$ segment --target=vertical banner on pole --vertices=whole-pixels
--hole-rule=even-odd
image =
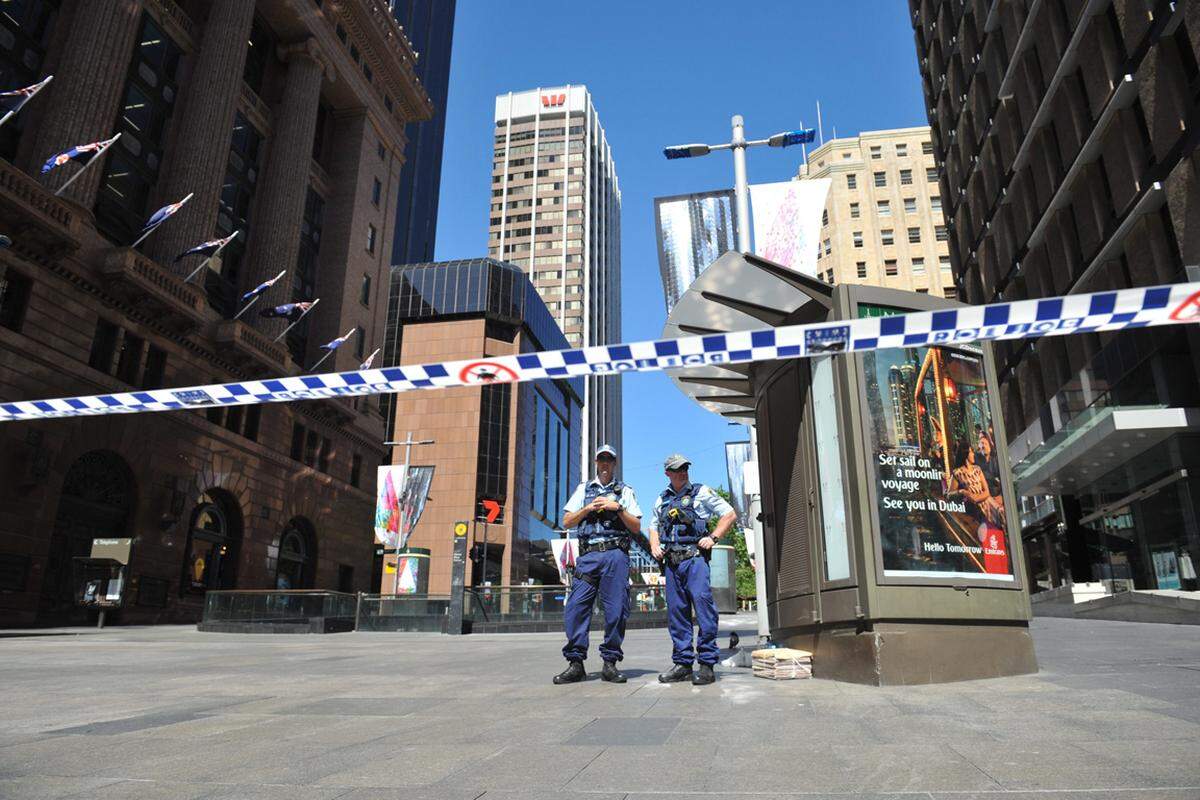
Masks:
[[[753,216],[753,237],[755,254],[810,276],[818,275],[817,255],[820,244],[821,219],[831,182],[828,178],[754,185],[749,187]]]

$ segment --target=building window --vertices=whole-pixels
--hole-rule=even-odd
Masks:
[[[947,230],[945,226],[935,226],[935,236],[937,241],[942,242],[948,241]]]
[[[874,172],[874,185],[877,187],[884,187],[887,185],[886,178],[886,173],[882,171]]]
[[[896,157],[908,157],[907,147],[907,143],[897,143],[895,146]]]
[[[938,182],[938,176],[936,167],[928,167],[927,170],[927,182]]]
[[[843,152],[841,155],[843,160],[847,160],[852,158],[852,153],[850,152]]]
[[[847,189],[857,189],[857,178],[856,174],[851,173],[846,175]]]
[[[827,208],[822,213],[822,226],[827,226],[829,222],[829,217]]]
[[[912,169],[904,169],[900,171],[900,185],[912,185]]]
[[[375,251],[377,232],[375,226],[368,222],[367,229],[367,234],[366,249],[368,253],[374,253]]]
[[[293,281],[292,301],[310,301],[315,295],[315,286],[323,224],[324,200],[310,186],[307,191],[301,229],[300,244],[297,257],[296,280]],[[307,344],[310,317],[306,317],[288,333],[286,341],[293,360],[297,363],[303,363]]]
[[[940,195],[930,196],[930,202],[931,210],[937,212],[942,212],[942,200]]]
[[[0,87],[5,91],[34,84],[42,75],[42,64],[57,14],[58,3],[36,2],[2,2],[0,6]],[[18,114],[0,128],[0,157],[13,162],[23,127],[24,114]],[[48,94],[42,94],[37,102],[45,102]]]
[[[360,487],[363,458],[361,454],[353,453],[352,458],[350,477],[350,484],[355,487]]]
[[[829,256],[831,253],[831,242],[828,238],[824,240],[824,252],[825,256]]]
[[[143,17],[130,66],[119,116],[116,126],[122,137],[107,153],[109,157],[95,205],[97,224],[103,233],[122,244],[134,241],[146,220],[149,194],[157,182],[167,125],[171,118],[177,93],[176,74],[182,52],[147,12]]]
[[[943,290],[943,294],[946,299],[956,300],[958,299],[956,287],[950,286],[952,287],[947,287]]]
[[[861,262],[856,262],[856,274],[859,279],[865,279],[867,276],[867,267],[866,262]]]
[[[17,332],[21,330],[29,303],[32,285],[31,280],[10,268],[0,278],[0,326]]]
[[[236,585],[235,570],[237,562],[237,545],[241,533],[235,509],[225,502],[223,497],[216,495],[215,491],[204,495],[203,501],[193,514],[189,531],[187,555],[184,565],[185,577],[180,590],[201,593],[211,590],[230,589]]]
[[[881,217],[886,217],[891,216],[890,200],[879,200],[877,203],[877,215]]]
[[[863,248],[863,235],[862,231],[854,231],[852,234],[853,247],[858,248]]]
[[[921,240],[920,227],[908,227],[908,241],[913,244],[920,243]]]
[[[923,257],[916,257],[912,259],[912,273],[916,275],[925,274],[925,263]]]
[[[943,255],[939,257],[939,265],[940,269],[949,271],[951,268],[951,263],[949,255]]]
[[[877,145],[875,146],[870,146],[870,158],[874,160],[881,159],[882,155],[882,147]]]
[[[357,358],[362,359],[365,355],[365,330],[360,326],[356,326],[355,331],[355,353]]]
[[[115,325],[100,317],[97,321],[88,361],[89,366],[106,374],[110,374],[118,344],[120,329]]]
[[[916,213],[917,209],[916,202],[916,198],[903,198],[904,211],[908,214]]]
[[[290,521],[280,540],[277,564],[276,591],[285,591],[311,588],[313,572],[315,567],[311,532],[306,521],[300,518]]]
[[[245,65],[242,79],[257,96],[262,94],[264,80],[268,67],[271,62],[274,48],[274,41],[257,15],[254,19],[249,39]]]
[[[380,205],[382,185],[378,178],[374,178],[372,188],[372,203],[377,207]]]
[[[894,229],[881,229],[881,241],[883,245],[890,245],[894,244]]]
[[[858,202],[850,203],[849,209],[850,217],[854,219],[860,218],[860,206]]]
[[[898,275],[897,261],[894,259],[887,259],[885,262],[885,274],[890,277],[894,277]]]
[[[162,388],[164,383],[166,360],[166,352],[151,344],[147,350],[145,364],[140,383],[142,389],[155,389]]]
[[[931,141],[922,141],[922,153],[925,155],[933,155],[933,146]]]
[[[360,288],[360,303],[369,308],[371,288],[371,276],[364,274],[362,280]]]
[[[130,385],[137,384],[141,370],[145,341],[141,338],[126,331],[122,337],[117,360],[116,377],[123,382]]]
[[[246,249],[247,233],[250,223],[251,209],[256,192],[263,137],[241,113],[237,111],[234,122],[224,181],[219,199],[216,231],[223,239],[237,229],[243,233],[222,249],[220,259],[220,274],[225,282],[209,283],[210,302],[228,316],[232,316],[236,305],[241,265]]]
[[[492,384],[481,387],[481,408],[479,428],[479,447],[477,459],[476,493],[478,498],[491,498],[502,500],[507,496],[507,480],[511,384]]]

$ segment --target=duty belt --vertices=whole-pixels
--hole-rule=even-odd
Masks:
[[[581,555],[593,552],[601,552],[619,549],[625,552],[629,552],[629,545],[628,540],[610,539],[593,544],[585,544],[581,543]]]
[[[685,547],[668,547],[664,552],[664,559],[670,566],[677,566],[690,559],[702,554],[702,552],[699,547],[694,545]]]

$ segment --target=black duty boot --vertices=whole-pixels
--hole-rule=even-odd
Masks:
[[[553,677],[553,683],[557,685],[579,682],[585,680],[586,674],[581,661],[570,661],[567,668],[563,672]]]
[[[617,668],[615,661],[605,661],[601,673],[601,680],[616,683],[625,683],[627,679]]]
[[[690,680],[693,675],[692,667],[688,665],[676,664],[669,671],[661,674],[658,677],[659,682],[664,683],[680,682]]]
[[[701,685],[710,684],[715,682],[715,677],[712,665],[701,663],[696,674],[692,678],[693,685]]]

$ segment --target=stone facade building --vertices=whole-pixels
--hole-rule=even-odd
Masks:
[[[1184,282],[1200,260],[1200,4],[1125,0],[1013,2],[909,0],[948,229],[955,283],[963,300],[974,304]],[[1025,542],[1033,590],[1102,579],[1138,589],[1196,589],[1195,569],[1200,556],[1200,332],[1192,326],[997,342],[994,350],[1015,481],[1023,497]]]
[[[385,286],[406,124],[434,113],[413,69],[416,57],[384,0],[43,0],[0,14],[0,86],[10,89],[51,73],[55,80],[0,132],[0,228],[15,244],[0,253],[0,399],[29,399],[301,374],[324,353],[317,346],[352,329],[353,338],[322,366],[350,370],[376,346],[383,327]],[[126,622],[195,621],[207,589],[290,587],[365,590],[372,584],[372,468],[386,457],[380,403],[361,399],[6,424],[0,428],[0,626],[82,622],[73,598],[72,559],[88,555],[93,538],[133,538],[122,617]],[[81,168],[73,162],[42,175],[39,168],[50,155],[120,133],[121,139],[58,197],[54,194]],[[274,342],[288,322],[259,316],[258,309],[319,297],[321,303],[284,341]],[[183,280],[202,259],[174,260],[184,249],[238,230],[239,237],[189,284]],[[135,250],[129,246],[154,210],[191,193],[191,201]],[[286,274],[236,321],[240,295],[282,271]]]
[[[929,127],[862,132],[858,137],[830,139],[808,155],[807,163],[800,168],[799,179],[829,178],[831,182],[822,221],[817,264],[818,276],[830,283],[866,284],[952,297],[955,293],[945,226]]]

